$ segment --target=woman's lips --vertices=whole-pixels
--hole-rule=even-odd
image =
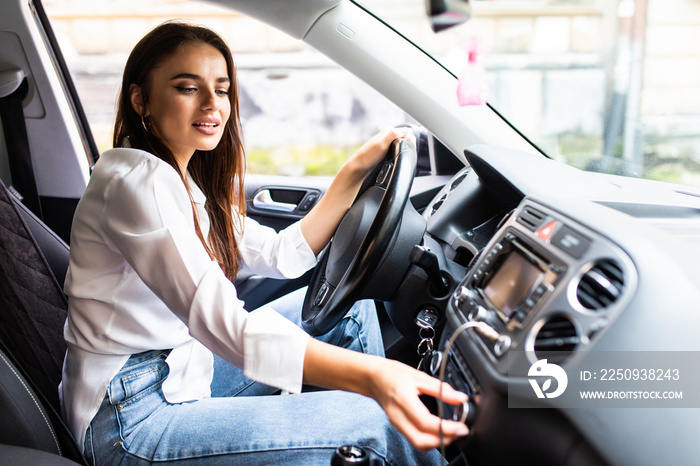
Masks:
[[[193,125],[196,130],[203,134],[208,135],[213,135],[217,133],[220,125],[220,123],[217,119],[211,118],[206,118],[196,121]]]

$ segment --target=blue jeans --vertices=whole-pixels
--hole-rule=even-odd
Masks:
[[[241,371],[215,356],[212,397],[187,403],[171,404],[164,399],[160,386],[170,372],[165,360],[169,351],[150,351],[132,356],[111,382],[99,411],[88,428],[85,443],[85,455],[89,464],[152,465],[329,465],[334,449],[345,444],[362,445],[370,454],[374,465],[386,464],[401,465],[442,464],[438,452],[419,453],[391,426],[382,410],[374,400],[355,394],[338,391],[311,391],[296,395],[277,395],[278,390],[245,378]],[[362,352],[384,354],[375,309],[371,302],[358,302],[336,327],[319,339]],[[298,323],[300,304],[303,294],[302,289],[283,298],[270,306]]]

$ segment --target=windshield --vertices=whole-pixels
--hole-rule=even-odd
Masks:
[[[487,102],[549,156],[582,169],[700,186],[700,48],[697,44],[700,37],[700,4],[695,0],[676,0],[672,6],[653,0],[566,0],[544,2],[537,0],[471,0],[472,17],[467,23],[435,34],[430,27],[423,0],[360,0],[360,4],[377,15],[430,54],[458,77],[466,74],[469,52],[476,45],[476,59],[486,69]]]

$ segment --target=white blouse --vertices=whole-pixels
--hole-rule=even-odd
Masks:
[[[127,148],[106,151],[94,167],[89,184],[77,208],[72,226],[70,263],[64,288],[70,303],[64,331],[67,347],[60,390],[65,418],[81,448],[86,430],[100,405],[109,383],[132,354],[155,349],[172,349],[166,360],[171,372],[162,387],[166,399],[173,404],[210,397],[213,352],[242,369],[247,377],[290,392],[301,391],[303,363],[308,334],[268,307],[247,313],[233,286],[216,262],[211,260],[195,232],[190,197],[177,172],[168,164],[148,152]],[[316,264],[316,258],[303,237],[298,222],[279,233],[246,217],[244,221],[244,233],[238,239],[245,267],[258,274],[279,278],[296,278]],[[205,196],[192,181],[191,188],[203,236],[208,237],[209,218],[204,208]]]

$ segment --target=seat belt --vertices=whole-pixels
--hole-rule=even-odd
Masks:
[[[20,69],[0,70],[0,114],[7,151],[13,188],[20,193],[23,198],[23,202],[38,218],[43,219],[42,211],[32,163],[22,103],[23,98],[26,94],[28,86],[24,71]]]

